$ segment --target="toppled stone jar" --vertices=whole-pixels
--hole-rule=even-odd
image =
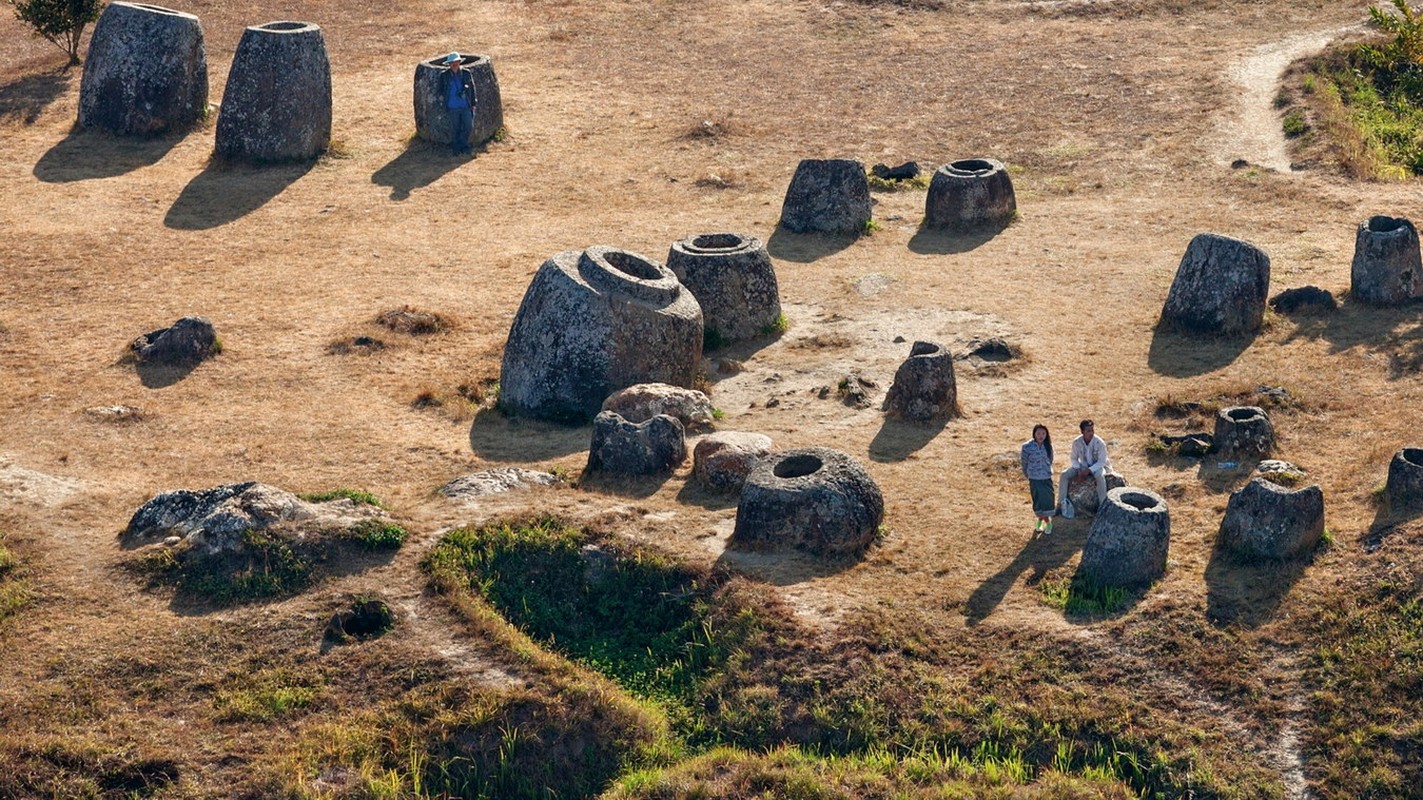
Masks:
[[[445,63],[446,53],[415,65],[413,99],[417,138],[436,144],[449,145],[453,140],[453,126],[445,104],[447,99],[440,95],[441,75],[449,70]],[[504,125],[501,96],[498,81],[489,56],[485,55],[460,53],[463,60],[461,69],[470,73],[475,87],[475,95],[469,145],[477,147],[493,139]]]
[[[864,232],[872,214],[867,174],[861,161],[848,159],[805,159],[800,162],[785,194],[781,214],[780,225],[787,230],[798,233],[825,233],[858,235]]]
[[[769,255],[763,243],[757,237],[736,233],[722,232],[696,235],[673,243],[668,254],[667,266],[694,295],[702,309],[706,329],[719,343],[728,344],[773,331],[782,315],[777,278]]]
[[[115,0],[107,5],[94,28],[80,87],[79,124],[86,128],[99,128],[123,135],[152,135],[185,128],[199,121],[207,110],[209,88],[203,31],[197,16],[157,6]]]
[[[849,455],[833,449],[813,447],[774,453],[761,458],[748,474],[738,504],[735,526],[729,545],[734,548],[752,550],[799,550],[831,557],[861,553],[875,538],[885,510],[881,490],[862,466]]]
[[[1259,330],[1263,322],[1270,276],[1270,258],[1264,251],[1250,243],[1213,233],[1202,233],[1192,239],[1179,265],[1161,315],[1162,323],[1189,333],[1233,335],[1253,333]]]
[[[1002,163],[989,157],[954,161],[938,168],[932,177],[926,198],[924,227],[959,233],[1001,229],[1011,223],[1016,213],[1016,198],[1010,176]]]
[[[330,142],[332,119],[331,71],[321,27],[311,23],[295,21],[276,21],[246,28],[235,53],[222,100],[217,125],[215,151],[225,159],[258,162],[282,162],[311,160],[326,150]]]
[[[566,251],[549,258],[539,269],[525,294],[510,330],[502,359],[499,406],[510,413],[554,421],[578,423],[592,419],[612,392],[640,383],[663,383],[690,388],[703,345],[703,318],[697,301],[667,268],[643,256],[607,246],[595,246],[582,251]]]

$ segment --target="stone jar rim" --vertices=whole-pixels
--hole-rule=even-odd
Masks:
[[[578,259],[578,272],[590,285],[602,292],[621,293],[647,302],[667,303],[676,299],[681,290],[681,283],[668,268],[642,255],[610,246],[597,245],[586,248]]]
[[[109,5],[121,8],[126,8],[159,15],[180,17],[189,19],[198,20],[195,15],[185,12],[152,4],[135,2],[125,2],[125,0],[114,0]]]
[[[249,26],[246,30],[263,34],[282,35],[293,35],[320,31],[320,27],[314,23],[302,21],[284,20],[277,20],[261,24]]]

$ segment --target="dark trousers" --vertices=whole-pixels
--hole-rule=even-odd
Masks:
[[[456,154],[472,152],[471,136],[473,117],[473,108],[466,107],[461,109],[448,109],[451,117],[453,132],[452,148]]]

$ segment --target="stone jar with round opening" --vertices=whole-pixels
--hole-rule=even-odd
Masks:
[[[446,54],[419,62],[414,69],[413,104],[417,137],[428,142],[444,145],[453,144],[453,124],[440,91],[441,75],[450,69],[445,63]],[[471,73],[475,89],[472,124],[469,145],[477,147],[493,139],[504,125],[501,96],[498,82],[490,56],[461,52],[462,69]]]
[[[774,332],[781,314],[778,284],[772,261],[763,243],[757,237],[738,233],[722,232],[696,235],[675,242],[668,251],[667,266],[697,299],[702,309],[709,346],[727,344]]]
[[[1258,477],[1231,494],[1219,531],[1219,543],[1223,548],[1244,558],[1277,560],[1295,558],[1308,554],[1321,539],[1324,529],[1324,499],[1322,491],[1318,485],[1293,490]]]
[[[1354,255],[1351,267],[1351,297],[1375,306],[1395,306],[1410,302],[1423,294],[1423,265],[1420,261],[1420,240],[1414,225],[1408,219],[1377,215],[1360,224],[1357,229]]]
[[[692,385],[703,344],[703,318],[697,301],[665,266],[635,253],[603,245],[559,253],[544,262],[529,285],[510,329],[501,365],[499,406],[511,413],[560,422],[581,423],[593,418],[611,393],[639,383],[662,383],[688,388]]]
[[[866,171],[862,162],[850,159],[805,159],[800,162],[786,191],[781,212],[780,226],[794,233],[824,233],[858,235],[864,233],[871,219],[872,207]]]
[[[873,542],[884,514],[883,494],[865,469],[848,454],[828,448],[803,448],[765,455],[753,466],[742,487],[730,546],[738,549],[767,551],[796,550],[829,557],[858,554]]]
[[[1263,322],[1270,276],[1270,258],[1264,251],[1248,242],[1213,233],[1202,233],[1192,239],[1178,267],[1161,314],[1162,324],[1190,333],[1217,335],[1251,334],[1259,330]]]
[[[912,344],[910,356],[897,370],[885,400],[885,411],[891,416],[914,421],[928,421],[956,416],[959,412],[952,354],[939,342],[917,341]]]
[[[1275,433],[1267,412],[1262,407],[1248,406],[1232,406],[1220,409],[1216,416],[1213,439],[1215,448],[1221,457],[1239,460],[1258,460],[1268,457],[1275,447]]]
[[[331,72],[322,30],[315,24],[296,21],[277,21],[246,28],[234,55],[218,117],[215,151],[222,158],[260,163],[312,160],[326,150],[330,143],[332,120]]]
[[[1170,532],[1169,512],[1164,499],[1154,492],[1136,487],[1122,487],[1110,491],[1094,519],[1083,547],[1078,576],[1093,585],[1127,587],[1148,584],[1164,574],[1169,546]]]
[[[1008,225],[1016,215],[1016,198],[1010,176],[1002,163],[991,158],[975,158],[955,161],[939,167],[932,177],[926,198],[924,227],[958,233],[998,230]]]
[[[1423,447],[1405,447],[1397,452],[1390,461],[1385,489],[1389,512],[1396,515],[1413,515],[1423,510]]]
[[[123,135],[150,135],[189,128],[206,114],[209,89],[203,30],[197,16],[161,7],[115,0],[107,5],[94,28],[80,86],[79,123],[84,128],[99,128]]]

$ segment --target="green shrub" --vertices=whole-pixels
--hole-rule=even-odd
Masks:
[[[789,330],[791,323],[787,316],[781,312],[776,319],[764,326],[761,331],[763,335],[777,335],[782,334]]]
[[[365,520],[351,527],[341,534],[341,538],[358,543],[369,550],[396,549],[403,545],[407,538],[407,531],[399,525],[375,518]]]
[[[1301,136],[1308,131],[1308,126],[1304,118],[1303,114],[1298,111],[1291,111],[1283,118],[1282,127],[1284,133],[1287,137],[1294,138]]]
[[[324,502],[337,499],[348,499],[359,504],[369,505],[384,509],[390,508],[384,502],[368,491],[361,489],[354,489],[342,487],[324,491],[299,494],[300,498],[309,502]]]
[[[104,6],[103,0],[9,0],[18,19],[26,24],[39,36],[58,46],[68,54],[70,66],[82,63],[78,53],[84,29],[89,24],[97,20]]]

